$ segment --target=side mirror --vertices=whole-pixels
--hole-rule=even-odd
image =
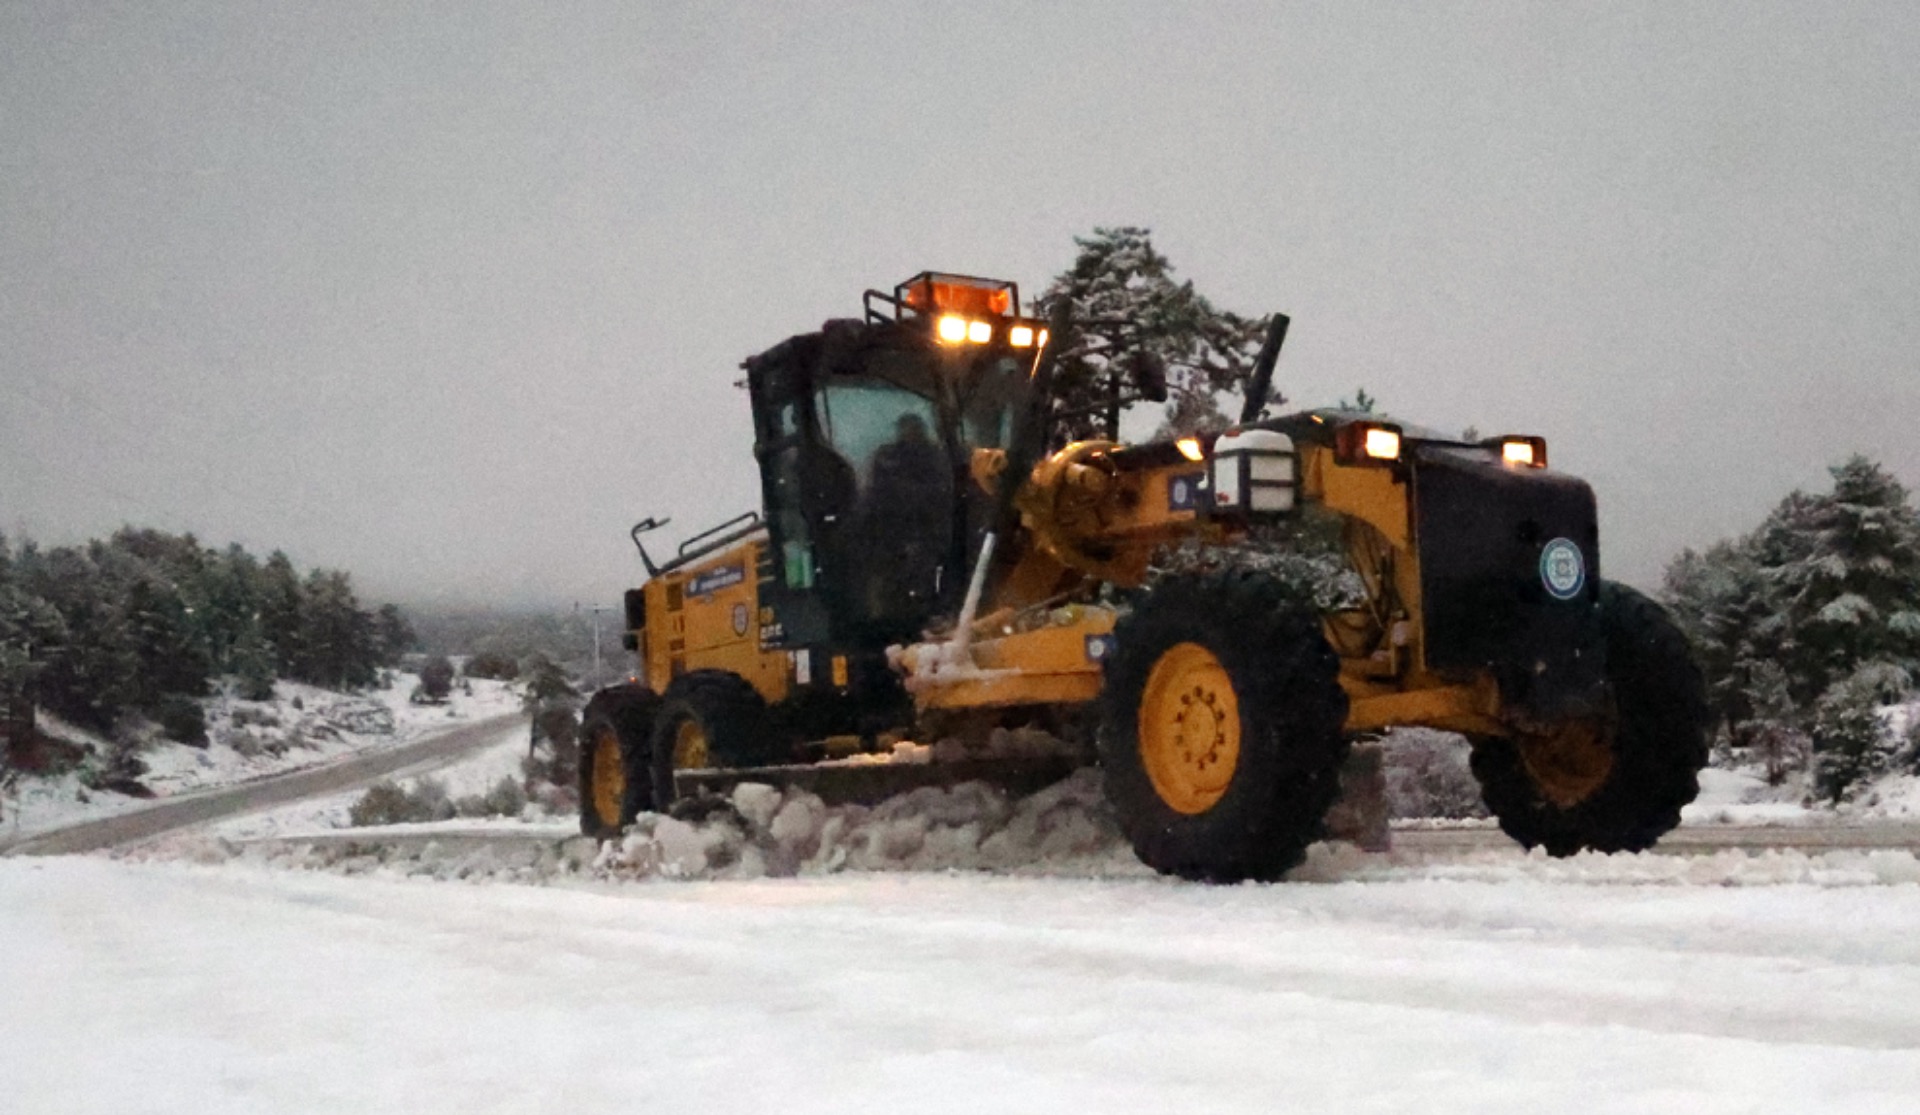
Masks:
[[[1131,378],[1140,394],[1146,400],[1157,403],[1165,402],[1169,396],[1165,364],[1158,355],[1149,350],[1142,349],[1132,354],[1130,361]]]

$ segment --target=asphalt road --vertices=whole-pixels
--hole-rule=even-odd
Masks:
[[[455,728],[406,744],[352,757],[331,764],[164,800],[136,811],[0,842],[0,855],[52,855],[85,853],[142,841],[168,832],[310,798],[342,792],[371,781],[399,773],[418,774],[442,767],[524,728],[524,715],[512,712]]]
[[[1815,851],[1845,849],[1888,849],[1920,852],[1920,823],[1877,820],[1864,822],[1797,825],[1714,824],[1682,827],[1665,835],[1652,851],[1661,854],[1701,854],[1730,849]],[[1393,850],[1440,854],[1511,849],[1518,852],[1520,846],[1496,828],[1465,829],[1395,829],[1392,834]]]

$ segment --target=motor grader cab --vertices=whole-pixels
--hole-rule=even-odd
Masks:
[[[940,713],[986,723],[1043,713],[1092,720],[1108,798],[1141,859],[1160,870],[1196,879],[1278,878],[1319,834],[1353,733],[1418,724],[1467,734],[1487,804],[1511,836],[1554,853],[1645,848],[1676,823],[1705,759],[1706,701],[1683,637],[1655,603],[1599,578],[1595,499],[1586,483],[1548,469],[1545,441],[1525,435],[1466,442],[1364,414],[1320,410],[1267,419],[1261,413],[1288,319],[1275,315],[1238,425],[1220,434],[1133,446],[1102,440],[1047,447],[1053,336],[1071,323],[1020,318],[1013,284],[929,273],[867,298],[866,320],[834,322],[747,361],[765,510],[691,541],[664,567],[628,601],[645,681],[596,694],[584,723],[583,828],[604,833],[674,796],[677,772],[696,766],[754,766],[793,757],[792,740],[902,728]],[[1316,604],[1316,587],[1268,568],[1245,540],[1290,530],[1311,517],[1333,522],[1360,591],[1343,605]],[[1182,573],[1155,569],[1173,543],[1200,552]]]
[[[970,556],[988,525],[992,500],[969,476],[975,452],[1006,448],[1044,326],[1013,314],[1019,295],[1013,283],[927,273],[901,284],[891,295],[868,291],[866,320],[829,322],[820,332],[797,337],[746,362],[774,574],[763,582],[780,641],[877,653],[891,643],[913,639],[940,615],[953,613],[964,590]]]

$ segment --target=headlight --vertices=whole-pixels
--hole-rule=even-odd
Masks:
[[[1510,467],[1521,467],[1544,468],[1547,460],[1545,440],[1539,437],[1515,437],[1503,437],[1499,442],[1502,463]]]
[[[973,321],[968,323],[966,333],[966,340],[976,344],[983,344],[988,342],[992,335],[992,327],[990,323],[985,321]]]
[[[1204,451],[1198,438],[1192,437],[1186,437],[1177,440],[1176,445],[1182,455],[1188,460],[1198,462],[1204,460]]]
[[[945,343],[957,344],[967,339],[969,330],[968,323],[964,318],[957,315],[943,315],[938,319],[936,327],[938,338]]]
[[[1010,328],[1008,336],[1009,343],[1012,347],[1021,348],[1031,347],[1034,341],[1034,330],[1028,325],[1016,325]]]
[[[1383,427],[1373,427],[1366,431],[1363,444],[1365,455],[1378,460],[1399,460],[1401,449],[1401,436],[1398,431]]]

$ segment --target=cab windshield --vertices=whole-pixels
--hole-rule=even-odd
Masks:
[[[989,512],[990,501],[969,476],[973,450],[1005,447],[1013,429],[1015,403],[1025,369],[1015,356],[983,353],[961,366],[920,352],[885,351],[872,354],[857,373],[841,372],[818,386],[814,407],[823,441],[837,459],[833,466],[846,490],[832,533],[838,534],[839,561],[855,610],[876,621],[923,622],[946,604],[964,578],[964,565]]]

